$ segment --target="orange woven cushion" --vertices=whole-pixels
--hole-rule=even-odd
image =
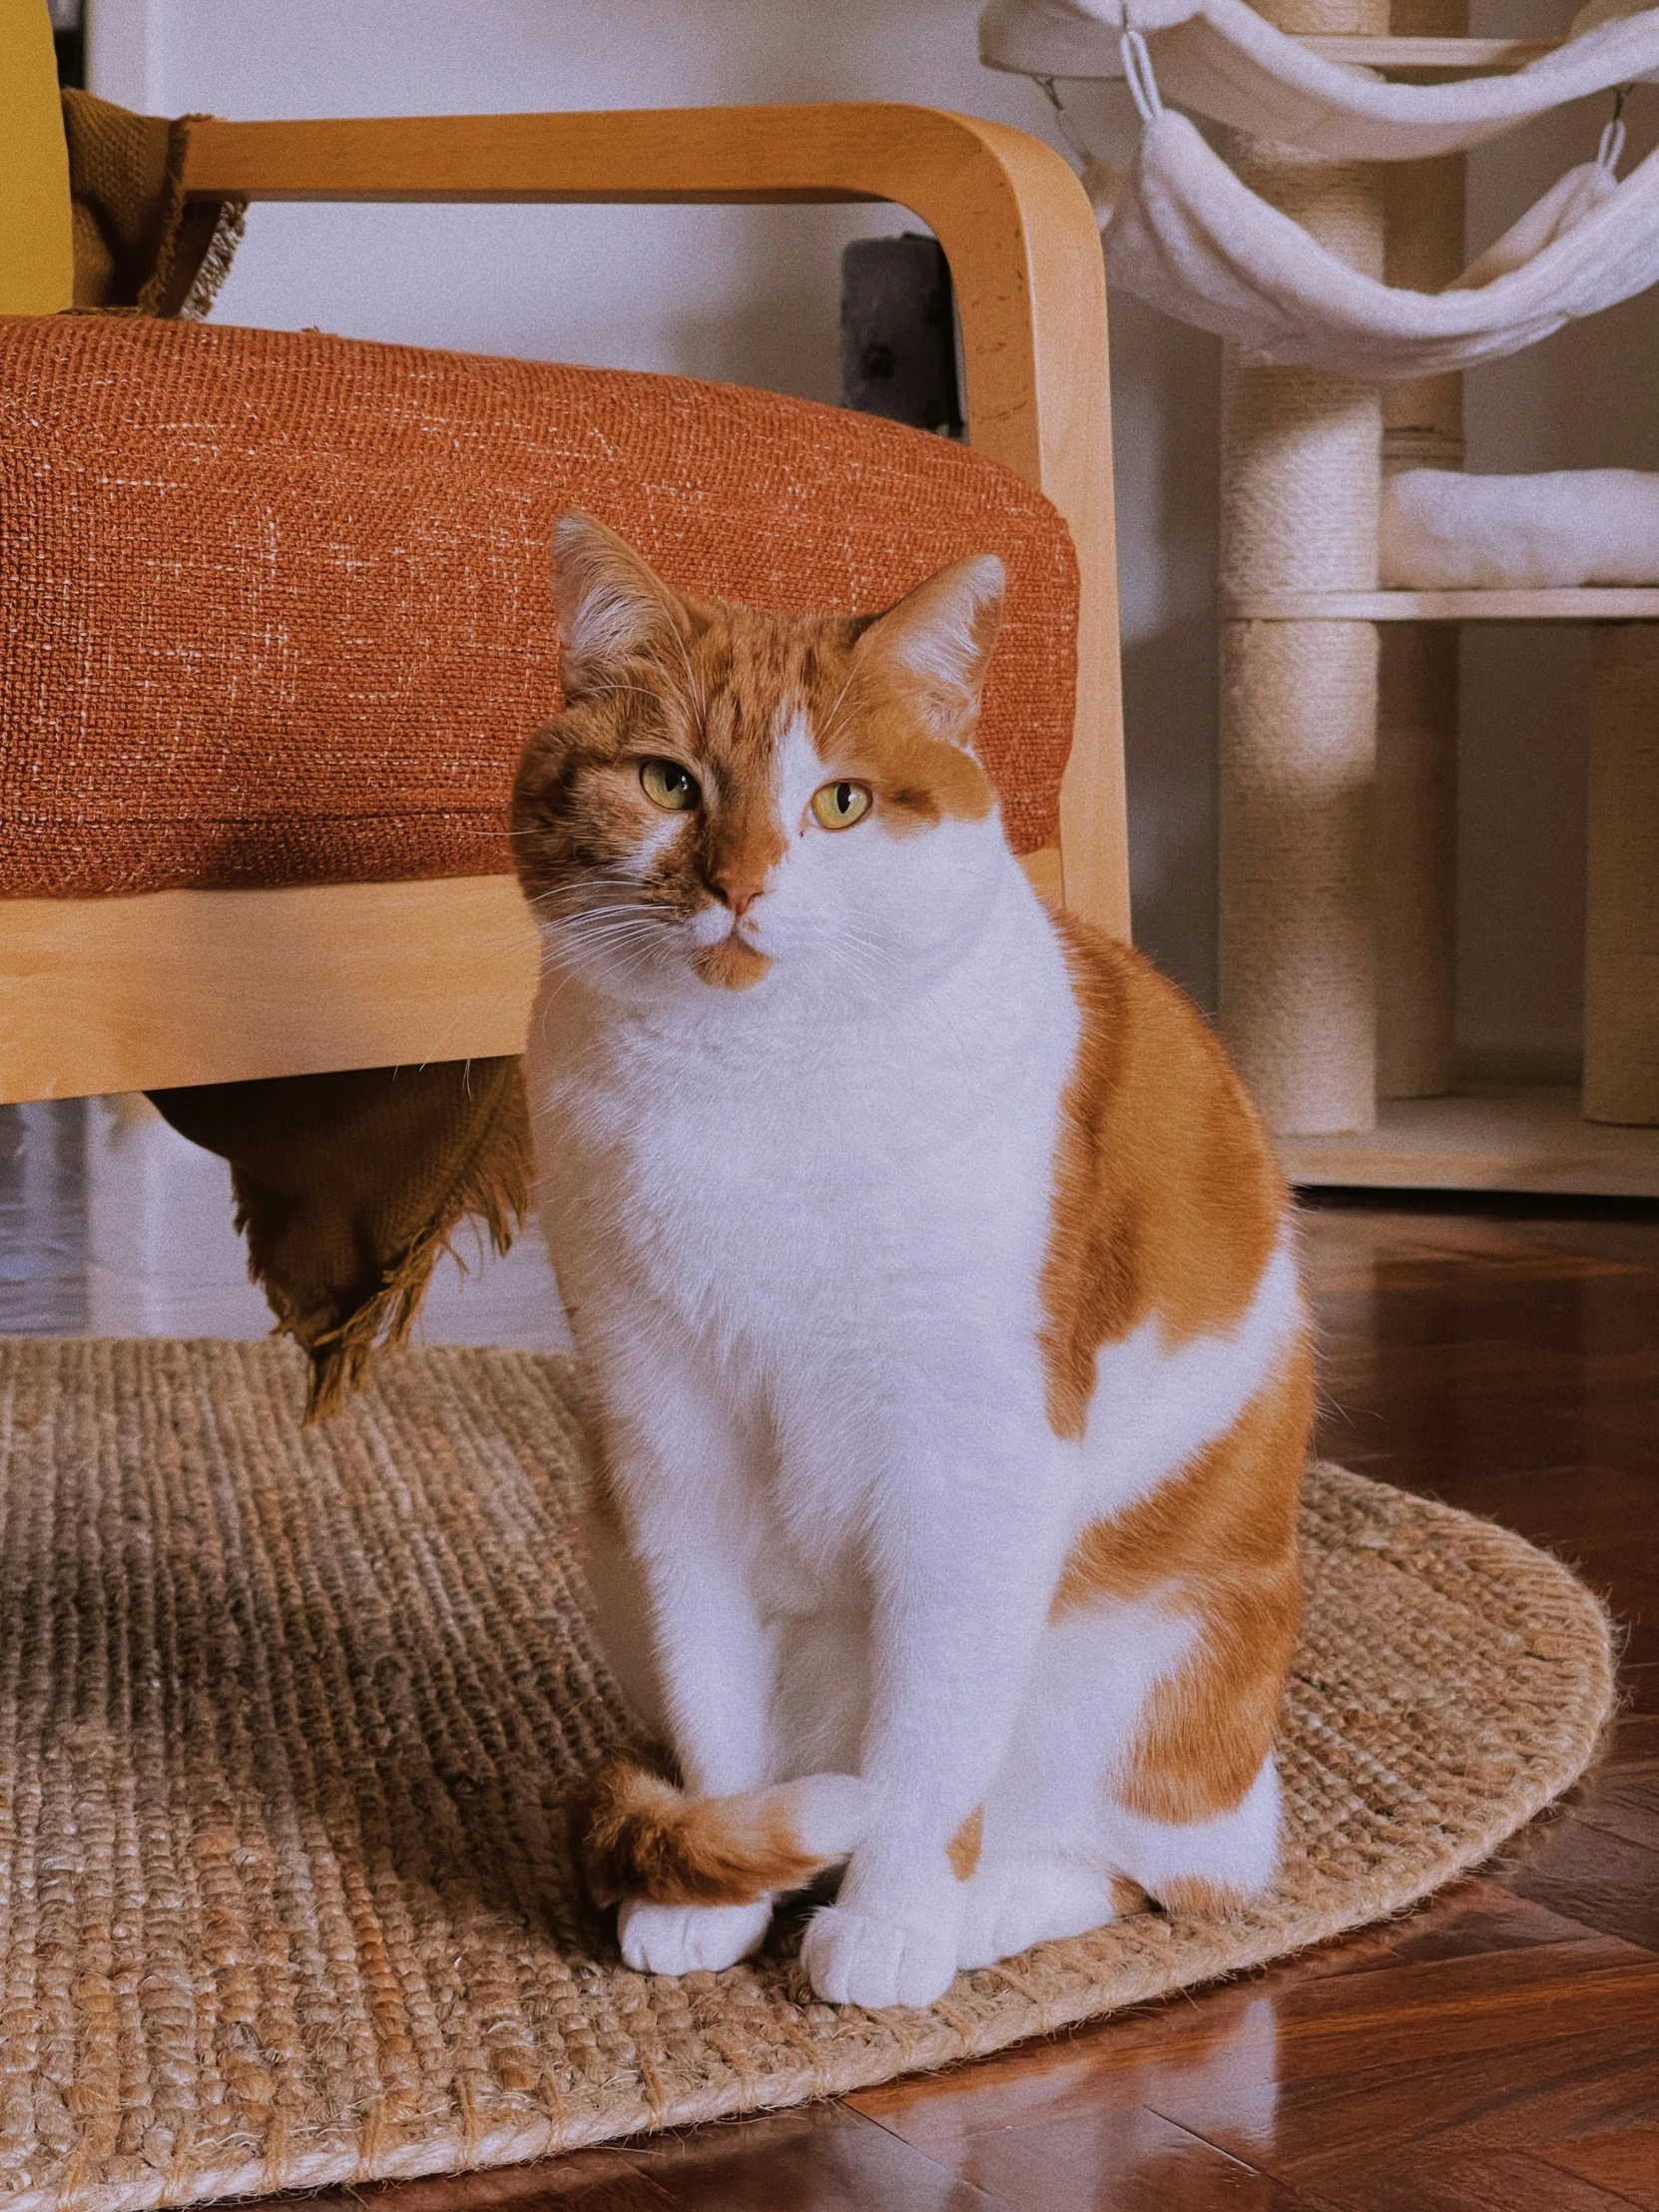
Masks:
[[[609,521],[682,588],[784,609],[877,610],[953,557],[994,549],[1009,566],[1008,617],[985,697],[982,748],[1019,851],[1052,841],[1073,714],[1077,572],[1067,530],[1049,503],[1013,473],[944,440],[819,404],[690,380],[389,347],[307,333],[59,317],[0,320],[0,895],[72,896],[195,887],[409,878],[505,870],[505,802],[522,744],[560,705],[548,572],[554,518],[572,504]]]

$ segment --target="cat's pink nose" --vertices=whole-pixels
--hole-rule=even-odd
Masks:
[[[711,875],[711,884],[716,896],[738,917],[742,917],[766,889],[765,877],[736,866],[718,869]]]

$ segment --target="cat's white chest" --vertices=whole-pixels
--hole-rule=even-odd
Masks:
[[[897,1014],[824,1026],[754,1018],[700,1035],[695,1023],[620,1019],[548,1038],[531,1060],[550,1244],[571,1290],[622,1279],[711,1340],[769,1346],[798,1365],[867,1344],[893,1346],[908,1327],[942,1330],[954,1305],[999,1300],[1013,1329],[1035,1319],[1036,1284],[1050,1224],[1057,1107],[1075,1048],[1076,1012],[1053,939],[1041,920],[1013,946],[990,944],[926,1002]]]
[[[849,1326],[857,1318],[853,1298],[893,1272],[945,1263],[965,1235],[978,1244],[1007,1199],[1010,1157],[1041,1155],[1049,1145],[1040,1096],[1029,1097],[1024,1112],[988,1094],[972,1068],[917,1055],[896,1038],[858,1039],[845,1056],[765,1049],[741,1066],[722,1056],[638,1050],[576,1104],[582,1135],[576,1148],[593,1175],[606,1233],[682,1311],[768,1336],[791,1333],[828,1305]]]

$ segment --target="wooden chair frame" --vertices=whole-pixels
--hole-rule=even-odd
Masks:
[[[961,324],[970,443],[1040,487],[1068,521],[1082,581],[1076,729],[1062,795],[1060,843],[1026,862],[1038,887],[1123,936],[1129,928],[1105,291],[1097,228],[1084,191],[1063,160],[1038,141],[1001,126],[915,106],[850,104],[573,114],[198,124],[191,139],[187,191],[268,201],[685,204],[894,202],[915,213],[939,238],[952,273]],[[159,893],[103,899],[15,900],[0,904],[0,1100],[65,1096],[518,1051],[523,1042],[535,972],[534,936],[512,879],[500,876],[336,886]]]

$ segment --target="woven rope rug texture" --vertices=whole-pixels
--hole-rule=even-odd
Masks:
[[[0,1342],[0,2205],[99,2211],[511,2162],[641,2129],[835,2093],[975,2052],[1244,1967],[1401,1907],[1478,1861],[1584,1769],[1612,1699],[1606,1616],[1568,1571],[1506,1531],[1327,1466],[1314,1471],[1305,1509],[1310,1604],[1283,1744],[1289,1853],[1278,1894],[1231,1924],[1143,1915],[963,1977],[928,2011],[838,2011],[812,1998],[787,1934],[758,1962],[672,1980],[630,1974],[567,1871],[562,1806],[628,1721],[586,1631],[569,1531],[579,1448],[569,1367],[543,1355],[453,1349],[385,1356],[370,1386],[333,1422],[301,1431],[302,1364],[290,1347],[212,1342]]]

